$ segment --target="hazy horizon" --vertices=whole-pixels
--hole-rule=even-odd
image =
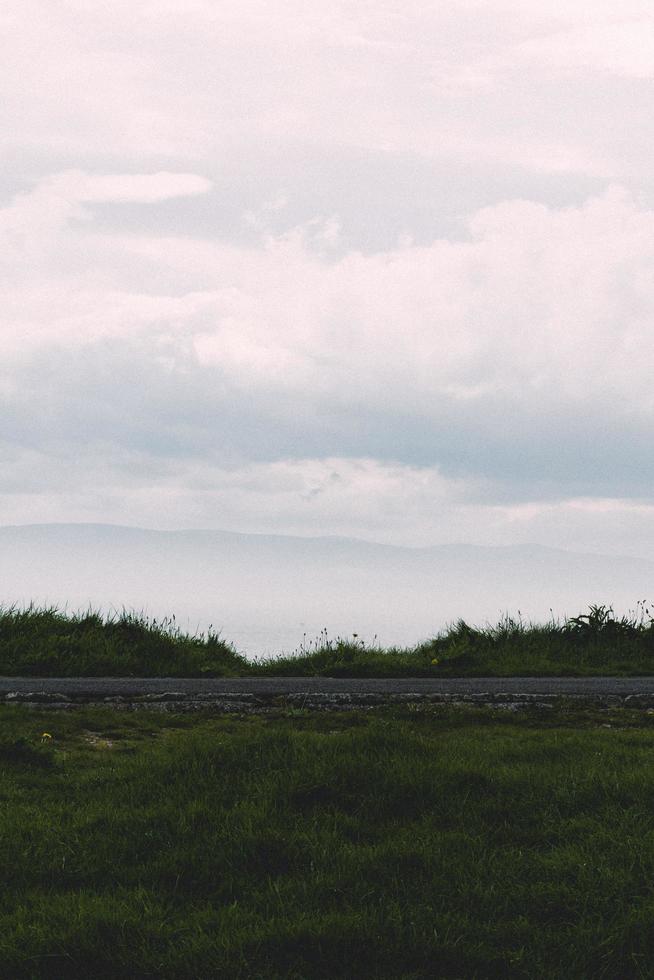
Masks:
[[[166,534],[198,534],[236,536],[259,538],[274,538],[295,539],[299,541],[326,540],[354,542],[399,551],[422,551],[448,549],[466,549],[483,551],[540,549],[547,551],[601,557],[634,558],[654,565],[654,555],[650,557],[609,550],[582,550],[544,544],[535,540],[516,543],[508,542],[488,545],[460,540],[448,540],[422,544],[399,544],[389,543],[365,536],[332,534],[292,534],[270,531],[246,531],[236,528],[212,527],[157,527],[138,524],[124,524],[107,521],[57,521],[53,522],[30,522],[11,524],[0,524],[0,531],[9,529],[67,527],[73,528],[82,527],[148,532]]]
[[[246,534],[213,530],[159,530],[96,524],[0,525],[0,598],[3,605],[56,605],[74,612],[90,608],[114,614],[124,608],[160,619],[175,616],[177,625],[185,631],[216,629],[246,655],[267,655],[297,649],[303,641],[315,641],[325,627],[330,637],[358,635],[363,641],[407,647],[432,636],[462,617],[475,626],[498,622],[503,615],[543,622],[583,613],[591,603],[612,604],[617,614],[635,611],[638,600],[647,599],[649,584],[654,581],[654,563],[638,558],[584,554],[538,545],[401,547],[342,538]]]

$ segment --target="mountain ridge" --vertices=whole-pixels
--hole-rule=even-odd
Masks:
[[[617,614],[634,610],[638,601],[654,593],[654,564],[642,558],[566,551],[541,545],[433,545],[414,548],[336,536],[310,537],[211,530],[159,530],[121,525],[64,522],[0,526],[0,605],[54,605],[70,609],[134,610],[159,619],[175,616],[177,624],[192,631],[212,626],[246,653],[259,654],[292,650],[327,628],[330,636],[351,634],[389,646],[417,643],[460,619],[476,625],[495,622],[505,614],[536,622],[584,613],[590,604],[612,605]]]
[[[183,528],[167,529],[99,522],[33,522],[35,523],[0,525],[0,535],[7,531],[63,529],[82,529],[125,532],[138,534],[158,536],[221,538],[232,540],[241,539],[256,541],[283,542],[287,541],[307,544],[328,543],[357,546],[414,554],[444,554],[458,551],[480,555],[484,553],[511,554],[537,553],[627,561],[654,567],[654,562],[640,556],[602,551],[598,552],[554,547],[537,542],[512,543],[491,545],[466,542],[449,542],[427,545],[401,545],[342,535],[306,535],[235,531],[218,528]]]

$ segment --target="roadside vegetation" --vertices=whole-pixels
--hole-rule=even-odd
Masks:
[[[534,624],[506,616],[495,626],[476,627],[460,621],[425,642],[410,648],[382,648],[375,644],[367,644],[357,636],[330,638],[325,631],[293,652],[266,659],[248,659],[214,631],[191,636],[180,630],[173,619],[157,621],[127,611],[111,618],[92,611],[72,615],[53,608],[0,608],[0,674],[8,676],[149,676],[192,677],[233,676],[434,677],[497,676],[625,676],[654,675],[654,623],[648,606],[641,601],[633,614],[617,617],[609,606],[591,606],[588,612],[560,623]]]
[[[0,926],[1,975],[17,980],[124,980],[143,977],[207,980],[211,978],[393,978],[624,978],[651,977],[654,840],[651,815],[654,796],[654,716],[632,712],[531,711],[523,715],[451,708],[320,715],[304,713],[236,718],[90,710],[53,713],[6,705],[0,711],[0,765],[3,783]]]
[[[180,677],[231,676],[248,671],[248,661],[212,631],[202,636],[188,636],[177,627],[174,618],[160,621],[129,612],[107,617],[93,611],[71,614],[56,609],[31,607],[23,609],[13,607],[0,609],[0,674],[8,676],[176,676]]]

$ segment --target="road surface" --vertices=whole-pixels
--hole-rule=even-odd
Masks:
[[[320,694],[375,694],[404,695],[508,693],[515,694],[574,696],[580,695],[619,696],[654,694],[654,677],[613,678],[609,677],[575,678],[570,677],[540,678],[529,677],[477,678],[403,678],[365,679],[305,677],[223,678],[70,678],[0,677],[0,696],[13,692],[33,692],[60,693],[70,697],[134,697],[174,691],[186,694],[254,694],[268,697],[307,693]]]
[[[286,706],[328,710],[414,702],[488,704],[515,708],[532,704],[543,706],[555,703],[559,698],[571,698],[608,707],[623,705],[654,710],[654,677],[616,678],[523,678],[519,677],[446,679],[426,678],[355,679],[314,677],[224,678],[0,678],[0,703],[24,703],[64,708],[85,704],[108,704],[127,707],[157,707],[167,710],[263,711]]]

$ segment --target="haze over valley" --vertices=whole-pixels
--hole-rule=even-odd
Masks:
[[[368,642],[376,635],[381,645],[409,645],[426,638],[460,617],[474,624],[495,623],[503,613],[540,621],[579,614],[591,603],[612,603],[616,611],[627,611],[654,591],[654,563],[635,558],[577,553],[533,545],[482,548],[463,544],[411,549],[346,538],[243,534],[212,530],[161,531],[99,524],[51,524],[0,527],[0,601],[4,604],[55,604],[74,612],[91,606],[108,613],[128,608],[159,618],[175,615],[179,628],[192,631],[213,628],[249,656],[289,652],[326,629],[330,637],[355,633]]]

